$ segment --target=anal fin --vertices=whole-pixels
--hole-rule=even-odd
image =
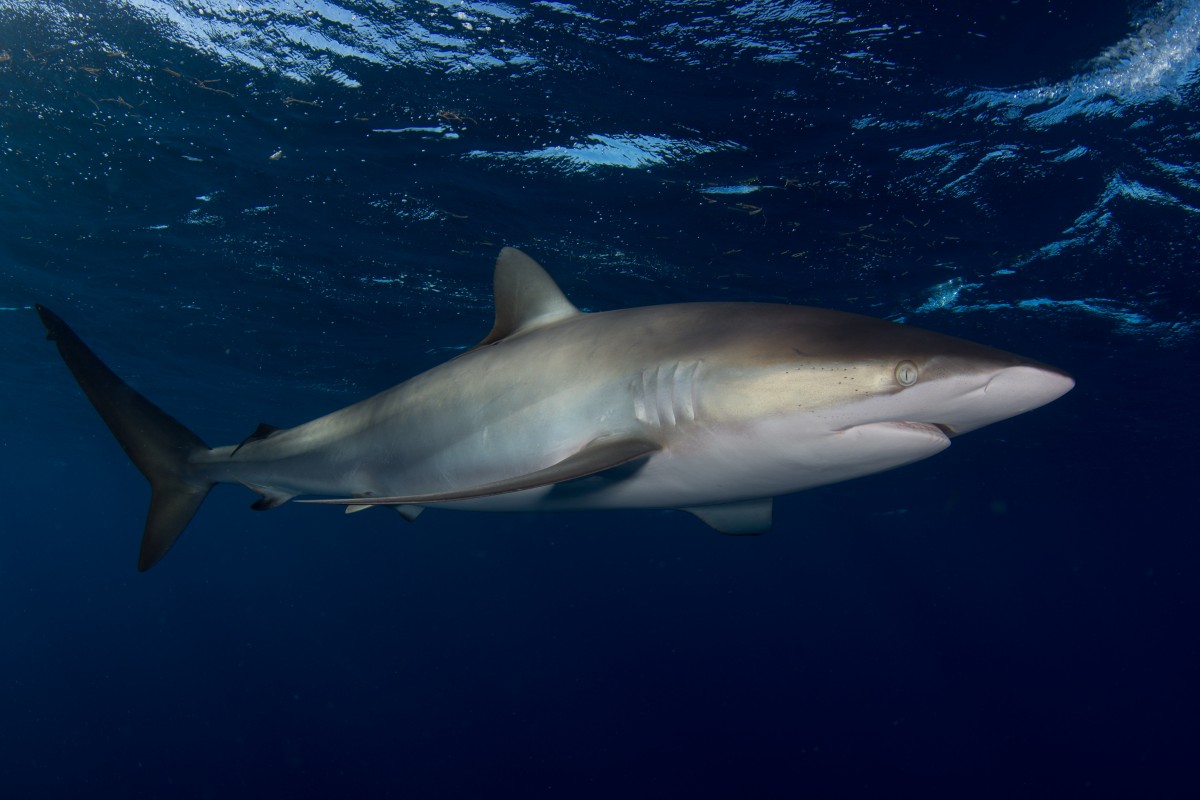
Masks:
[[[251,505],[252,510],[261,511],[273,509],[291,500],[295,495],[281,490],[242,481],[243,485],[262,496]]]

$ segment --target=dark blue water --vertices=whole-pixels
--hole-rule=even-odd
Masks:
[[[978,1],[957,11],[926,2],[318,3],[0,0],[0,502],[0,791],[15,797],[668,797],[1184,795],[1195,780],[1200,553],[1194,514],[1200,258],[1200,3]],[[240,488],[216,490],[168,559],[145,575],[134,570],[148,491],[45,341],[32,304],[54,307],[126,378],[211,443],[239,442],[261,421],[290,426],[390,386],[478,342],[491,326],[490,267],[502,244],[527,248],[586,310],[691,300],[778,300],[860,311],[986,342],[1069,369],[1079,386],[1053,405],[961,438],[937,458],[893,472],[781,499],[771,535],[723,538],[679,512],[489,515],[430,510],[411,526],[384,512],[351,515],[292,504],[258,515]]]

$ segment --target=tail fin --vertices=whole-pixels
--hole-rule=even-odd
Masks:
[[[142,571],[147,570],[162,558],[179,537],[214,484],[192,474],[188,458],[199,450],[207,450],[208,446],[184,426],[127,385],[98,358],[62,319],[48,309],[39,305],[36,309],[47,331],[47,339],[55,342],[63,359],[81,387],[130,458],[150,483],[152,495],[137,567]]]

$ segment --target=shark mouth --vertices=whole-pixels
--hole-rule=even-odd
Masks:
[[[951,438],[957,435],[957,431],[951,426],[947,424],[907,420],[886,420],[849,426],[840,430],[843,432],[857,429],[862,430],[868,429],[889,430],[899,433],[908,433],[929,435],[939,438]]]
[[[899,421],[887,422],[878,424],[889,426],[899,430],[906,430],[914,432],[922,432],[935,437],[947,439],[955,435],[955,431],[950,426],[940,423],[917,421],[903,420]]]

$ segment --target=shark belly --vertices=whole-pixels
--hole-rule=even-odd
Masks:
[[[763,425],[758,430],[672,431],[663,450],[642,460],[588,477],[526,491],[443,503],[438,507],[484,511],[547,511],[691,507],[717,505],[773,497],[893,469],[932,456],[951,444],[945,434],[934,426],[911,423],[875,423],[832,431],[823,419],[816,415],[799,426],[792,420]]]

